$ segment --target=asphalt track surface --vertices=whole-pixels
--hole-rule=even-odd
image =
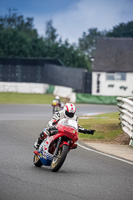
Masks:
[[[79,147],[75,150],[70,151],[61,169],[56,173],[52,172],[49,167],[44,167],[38,168],[33,165],[33,144],[41,130],[45,127],[48,121],[52,116],[52,108],[48,105],[4,105],[0,105],[0,200],[46,200],[62,200],[60,199],[66,200],[70,199],[77,200],[126,200],[133,199],[132,187],[133,185],[133,165],[102,155],[96,153]],[[80,105],[77,108],[77,114],[101,112],[112,112],[117,111],[116,106]]]

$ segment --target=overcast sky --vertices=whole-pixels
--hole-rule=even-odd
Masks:
[[[4,16],[4,15],[8,13],[8,8],[13,8],[17,9],[19,14],[21,14],[25,17],[34,17],[34,26],[38,31],[39,35],[44,36],[45,32],[45,25],[47,20],[52,19],[53,21],[53,26],[56,28],[59,35],[63,40],[67,39],[71,43],[75,42],[76,43],[78,42],[78,38],[82,37],[82,32],[87,32],[89,28],[98,28],[99,31],[105,30],[111,30],[115,26],[122,22],[126,23],[129,21],[133,21],[133,0],[0,0],[0,15]]]

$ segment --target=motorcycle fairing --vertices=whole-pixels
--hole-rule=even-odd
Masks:
[[[40,156],[39,156],[41,161],[43,165],[50,166],[53,159],[53,155],[52,157],[50,153],[45,153],[47,154],[43,155],[44,152],[40,152]]]
[[[50,143],[51,143],[51,139],[53,138],[47,137],[42,143],[40,146],[39,151],[38,149],[39,155],[39,157],[43,165],[50,166],[53,159],[53,155],[48,152]]]

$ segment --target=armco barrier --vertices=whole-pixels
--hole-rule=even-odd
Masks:
[[[133,146],[133,97],[117,97],[117,102],[118,100],[117,106],[118,104],[120,114],[120,118],[121,126],[124,132],[128,134],[130,138],[130,142],[129,145]]]

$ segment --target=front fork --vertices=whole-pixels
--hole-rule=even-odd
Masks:
[[[62,146],[63,144],[65,144],[69,146],[70,142],[69,140],[66,142],[65,140],[63,143],[61,144],[61,137],[60,136],[57,143],[57,145],[53,156],[56,157],[58,153],[59,147]],[[61,145],[60,144],[61,144]]]
[[[55,151],[53,156],[56,157],[58,152],[59,147],[61,142],[61,137],[59,137]]]

